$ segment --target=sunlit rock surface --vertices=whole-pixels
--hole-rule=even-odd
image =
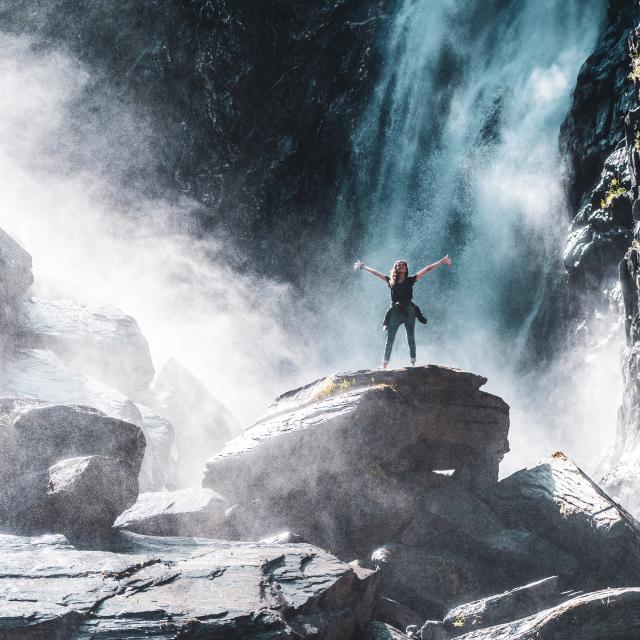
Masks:
[[[113,639],[198,637],[225,640],[234,638],[267,640],[286,637],[312,637],[324,640],[351,640],[366,627],[371,615],[376,575],[364,570],[357,571],[319,549],[308,545],[268,545],[172,538],[151,538],[122,533],[112,540],[113,551],[81,550],[73,547],[61,536],[34,538],[0,536],[0,638],[55,638],[61,640]]]
[[[144,405],[136,404],[141,416],[141,421],[139,425],[144,433],[147,445],[142,465],[139,479],[141,491],[156,491],[165,489],[170,490],[175,488],[178,482],[178,468],[179,462],[173,425],[166,419]]]
[[[201,482],[202,470],[207,459],[222,448],[226,442],[242,432],[241,426],[237,419],[223,403],[216,399],[198,378],[176,360],[170,359],[161,370],[153,384],[153,393],[150,399],[153,409],[172,422],[175,433],[176,455],[180,463],[177,472],[177,481],[182,488]]]
[[[523,527],[550,541],[579,560],[583,581],[601,586],[614,586],[640,584],[640,524],[608,496],[574,464],[561,453],[557,453],[536,466],[519,471],[503,480],[486,496],[496,513],[508,523]]]
[[[364,371],[335,375],[287,393],[277,399],[260,420],[208,462],[203,483],[232,500],[243,501],[259,498],[273,505],[274,510],[285,509],[291,521],[289,526],[304,536],[310,528],[317,535],[326,534],[324,542],[332,548],[345,536],[368,543],[385,542],[410,521],[422,490],[454,481],[462,487],[479,489],[497,482],[498,463],[508,448],[508,407],[501,399],[478,390],[486,380],[480,376],[442,367],[431,366],[387,371]],[[450,470],[452,478],[440,475],[435,470]]]
[[[67,300],[47,301],[32,297],[23,303],[21,308],[19,344],[28,348],[50,349],[85,373],[120,391],[131,398],[139,397],[146,392],[154,376],[154,370],[148,345],[135,320],[115,307],[89,305]]]
[[[559,640],[601,640],[605,639],[634,640],[640,636],[640,588],[628,588],[624,589],[607,589],[582,595],[528,617],[512,622],[455,636],[461,640],[531,640],[537,638]]]
[[[224,538],[225,513],[229,506],[224,498],[209,489],[193,487],[176,491],[141,493],[133,506],[119,516],[115,523],[116,527],[143,534],[169,536],[190,536]]]
[[[39,402],[11,399],[0,399],[0,524],[5,530],[89,533],[110,528],[117,516],[135,502],[138,492],[138,476],[145,448],[144,436],[137,426],[105,415],[97,410],[81,406],[49,405]]]

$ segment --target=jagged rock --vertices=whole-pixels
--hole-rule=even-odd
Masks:
[[[449,640],[450,636],[445,629],[441,621],[429,620],[423,624],[416,636],[422,640]]]
[[[374,551],[371,558],[380,573],[379,594],[397,601],[401,602],[421,615],[422,620],[429,618],[441,618],[456,603],[474,598],[479,592],[479,571],[473,564],[461,557],[444,552],[437,553],[427,548],[408,547],[400,544],[389,544]]]
[[[419,622],[423,617],[403,604],[385,596],[377,596],[375,603],[375,611],[374,616],[377,621],[384,622],[398,629],[404,629]]]
[[[284,506],[272,512],[288,515],[288,526],[322,547],[363,557],[373,546],[396,536],[411,520],[422,491],[454,482],[463,487],[486,487],[497,481],[498,462],[507,449],[508,407],[501,399],[478,390],[486,380],[476,375],[442,367],[431,366],[387,371],[362,371],[325,378],[280,396],[254,426],[230,443],[207,463],[203,484],[241,502],[258,497],[270,504]],[[452,478],[435,474],[434,470],[455,469]]]
[[[507,528],[483,500],[456,487],[443,487],[426,492],[415,511],[415,517],[402,534],[399,541],[409,546],[446,550],[472,559],[478,565],[486,568],[478,573],[488,577],[487,588],[510,588],[528,580],[534,580],[556,572],[570,576],[578,566],[575,559],[554,545],[529,531]]]
[[[134,503],[138,494],[137,474],[127,465],[118,460],[104,456],[87,456],[63,460],[51,467],[48,474],[46,510],[52,513],[52,527],[55,531],[85,534],[98,530],[111,528],[117,516]]]
[[[604,640],[636,640],[640,635],[640,588],[628,588],[626,589],[607,589],[582,595],[536,614],[516,621],[467,633],[458,637],[458,640],[530,640],[539,638],[543,640]]]
[[[141,397],[147,390],[155,374],[148,345],[135,320],[115,307],[89,305],[66,300],[48,301],[32,298],[22,304],[18,342],[24,348],[49,349],[85,373],[133,398]]]
[[[113,526],[142,534],[165,536],[191,536],[216,538],[225,537],[225,515],[228,505],[223,497],[208,489],[193,487],[185,490],[141,493],[136,503],[119,516]]]
[[[399,630],[388,624],[375,621],[377,622],[372,622],[368,625],[365,637],[366,640],[408,640],[408,636],[403,633]]]
[[[120,534],[112,543],[113,551],[75,550],[61,535],[34,539],[0,535],[0,638],[53,638],[80,640],[91,638],[131,640],[151,635],[156,638],[197,637],[225,640],[232,638],[271,640],[284,637],[314,637],[323,640],[349,640],[364,630],[371,617],[376,575],[362,570],[357,574],[347,565],[319,549],[303,545],[286,546],[197,540],[180,538],[149,538],[132,534]]]
[[[503,480],[486,496],[497,513],[510,524],[519,526],[539,535],[576,557],[580,561],[582,578],[595,585],[615,585],[636,584],[640,579],[640,524],[609,497],[576,466],[561,453],[557,453],[536,466],[519,471]]]
[[[222,448],[225,443],[243,431],[241,425],[232,413],[187,369],[174,359],[170,359],[161,370],[154,383],[151,404],[156,411],[170,420],[175,430],[177,454],[179,461],[179,482],[182,487],[201,482],[202,469],[207,459]]]
[[[31,285],[33,281],[31,256],[10,236],[0,228],[0,347],[2,347],[9,334],[13,334],[15,330],[17,310],[20,300]]]
[[[143,430],[148,445],[147,456],[141,471],[141,486],[147,490],[159,490],[165,488],[175,488],[176,459],[173,430],[170,423],[145,406],[135,404],[120,392],[88,376],[66,363],[56,354],[48,350],[36,349],[18,349],[5,355],[4,366],[0,372],[0,396],[40,400],[50,404],[79,405],[96,408],[109,416],[135,424]]]
[[[561,595],[557,575],[503,593],[455,607],[445,617],[443,622],[446,629],[453,635],[458,635],[481,628],[493,626],[525,617],[556,605],[561,601]]]
[[[141,426],[147,444],[139,478],[140,490],[146,492],[175,489],[178,479],[178,462],[173,425],[166,419],[144,405],[136,404],[141,416]]]

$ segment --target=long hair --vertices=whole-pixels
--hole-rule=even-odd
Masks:
[[[390,286],[393,287],[397,283],[398,273],[397,269],[400,264],[404,264],[406,266],[407,270],[405,274],[405,278],[408,277],[408,263],[404,260],[397,260],[394,264],[390,272]]]

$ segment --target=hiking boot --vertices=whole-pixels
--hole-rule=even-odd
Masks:
[[[427,323],[427,319],[421,311],[420,313],[416,315],[416,319],[421,323],[426,325]]]

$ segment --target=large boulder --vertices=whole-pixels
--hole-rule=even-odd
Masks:
[[[18,339],[21,346],[28,348],[49,349],[85,373],[122,392],[130,398],[137,398],[146,393],[154,375],[149,347],[135,320],[115,307],[89,305],[67,300],[45,301],[34,297],[22,303]]]
[[[96,408],[108,416],[134,424],[142,429],[147,442],[147,454],[142,467],[140,480],[142,488],[147,491],[174,488],[176,481],[176,456],[173,429],[171,423],[147,407],[133,402],[122,393],[85,374],[67,363],[57,353],[44,349],[16,349],[5,355],[0,373],[0,396],[37,400],[56,405],[79,405]]]
[[[80,532],[109,528],[117,515],[134,503],[138,493],[138,476],[145,449],[144,435],[137,426],[108,416],[92,408],[76,406],[56,405],[30,400],[10,398],[0,400],[0,522],[6,527],[22,531],[47,531]]]
[[[326,640],[350,640],[363,631],[371,619],[376,577],[371,571],[355,570],[320,549],[307,545],[269,545],[173,538],[148,538],[131,534],[121,534],[112,542],[114,551],[76,550],[61,535],[35,539],[0,535],[0,638],[112,639],[198,637],[225,640],[232,638],[271,640],[287,637]]]
[[[225,513],[229,506],[223,497],[208,489],[197,487],[182,489],[184,490],[141,493],[133,506],[119,516],[115,523],[116,527],[143,534],[166,536],[188,536],[220,538],[225,537]]]
[[[178,483],[182,488],[201,482],[202,470],[207,459],[217,452],[231,439],[242,432],[242,427],[230,410],[211,393],[199,379],[178,361],[170,359],[161,370],[153,384],[153,394],[149,400],[154,410],[172,422],[175,431],[177,456],[180,463],[178,470]]]
[[[486,380],[473,374],[442,367],[430,366],[388,371],[362,371],[325,378],[279,397],[256,424],[230,443],[207,463],[203,484],[238,502],[261,499],[289,517],[288,526],[314,542],[338,551],[351,543],[351,551],[360,556],[369,553],[373,545],[395,538],[413,518],[416,506],[424,490],[452,483],[472,491],[497,483],[498,463],[508,447],[508,406],[499,398],[478,390]],[[445,470],[452,471],[452,478],[436,473]]]
[[[458,640],[636,640],[640,635],[640,588],[607,589],[578,596],[551,608],[546,609],[534,615],[511,622],[474,631],[457,636]]]
[[[524,528],[546,539],[576,557],[580,564],[580,573],[585,585],[604,586],[632,585],[640,583],[640,523],[610,498],[583,472],[563,454],[558,452],[538,465],[519,471],[503,480],[486,495],[494,510],[511,525]]]

